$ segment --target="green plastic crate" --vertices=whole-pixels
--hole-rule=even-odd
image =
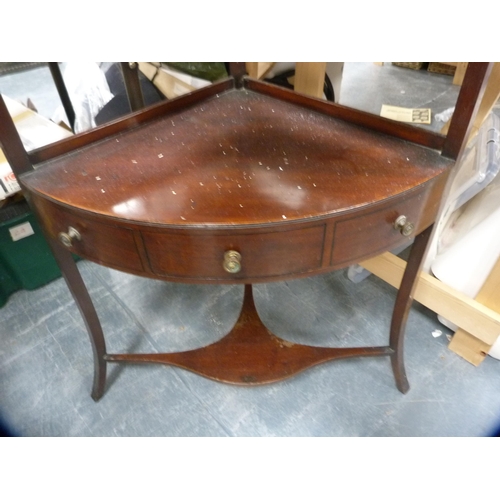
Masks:
[[[32,290],[40,287],[61,276],[60,270],[56,262],[36,220],[28,205],[24,200],[7,206],[0,210],[0,308],[6,303],[11,294],[20,289]],[[17,236],[22,237],[14,241]]]

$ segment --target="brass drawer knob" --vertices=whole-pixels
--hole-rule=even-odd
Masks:
[[[229,273],[238,273],[241,269],[241,255],[239,252],[232,250],[224,252],[223,269]]]
[[[394,223],[394,228],[400,230],[400,231],[403,236],[410,236],[413,232],[415,227],[414,224],[408,221],[406,216],[402,215],[398,217]]]
[[[81,236],[79,232],[74,228],[70,226],[67,232],[60,232],[58,236],[60,241],[65,247],[69,248],[73,246],[74,239],[79,241],[81,240]]]

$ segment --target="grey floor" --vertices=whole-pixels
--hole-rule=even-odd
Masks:
[[[63,281],[58,279],[35,291],[18,291],[0,311],[0,414],[8,428],[17,436],[483,436],[495,434],[500,421],[500,362],[490,357],[476,368],[447,349],[449,331],[438,322],[435,314],[416,303],[408,320],[406,343],[406,365],[411,388],[407,395],[397,392],[388,359],[380,358],[338,361],[320,366],[281,383],[252,388],[223,385],[176,368],[160,366],[110,366],[106,394],[97,404],[90,397],[92,369],[91,350],[82,321]],[[100,315],[110,351],[175,351],[208,344],[225,335],[236,319],[242,295],[242,287],[183,285],[137,278],[84,261],[78,263]],[[315,345],[340,346],[385,343],[396,290],[372,275],[357,285],[347,278],[345,269],[318,277],[256,286],[256,304],[266,325],[284,339]],[[381,103],[412,107],[432,107],[434,114],[454,105],[457,93],[450,77],[371,63],[350,63],[345,66],[340,103],[379,113]],[[41,113],[50,117],[59,103],[47,68],[40,68],[0,78],[0,91],[13,98],[31,98]],[[445,333],[437,338],[431,334],[437,329]],[[441,125],[434,122],[431,128],[438,130]]]

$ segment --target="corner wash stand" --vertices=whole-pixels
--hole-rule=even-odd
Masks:
[[[162,363],[181,367],[218,381],[244,385],[261,384],[282,380],[312,366],[334,359],[362,356],[390,356],[398,390],[404,393],[409,389],[403,358],[404,331],[416,279],[447,182],[462,148],[490,70],[489,63],[470,63],[447,137],[250,79],[236,70],[230,78],[184,96],[131,113],[124,118],[29,153],[25,151],[4,103],[0,98],[0,142],[30,204],[38,218],[87,327],[94,354],[93,399],[98,400],[104,394],[107,363]],[[261,322],[253,301],[252,284],[299,278],[343,268],[396,247],[415,238],[396,301],[387,345],[350,348],[315,347],[287,342],[273,335]],[[96,311],[72,254],[114,269],[154,279],[203,284],[241,284],[246,287],[240,317],[228,335],[214,344],[189,351],[173,353],[109,353]]]

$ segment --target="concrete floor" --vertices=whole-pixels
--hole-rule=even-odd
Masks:
[[[219,384],[174,367],[110,365],[106,394],[97,404],[90,397],[92,369],[91,351],[83,323],[64,283],[60,278],[35,291],[17,291],[0,311],[0,415],[12,435],[26,436],[488,436],[496,433],[500,420],[500,362],[489,357],[477,369],[447,349],[449,332],[432,312],[416,303],[409,316],[406,341],[406,364],[411,390],[404,396],[396,389],[388,359],[380,358],[337,361],[311,369],[287,381],[267,386],[246,388]],[[145,280],[83,261],[78,264],[100,315],[110,352],[180,350],[208,344],[223,336],[236,320],[243,289],[237,286],[197,286]],[[315,345],[340,346],[385,343],[396,290],[372,275],[357,285],[347,278],[345,269],[317,277],[256,287],[256,304],[266,325],[283,339]],[[381,103],[412,107],[432,107],[434,114],[454,105],[457,93],[449,77],[370,63],[350,63],[345,66],[340,103],[379,113]],[[0,78],[0,91],[13,98],[31,98],[42,114],[51,117],[59,103],[47,68],[40,68]],[[431,334],[437,328],[445,333],[437,339]],[[435,123],[430,127],[437,130],[441,124]]]

